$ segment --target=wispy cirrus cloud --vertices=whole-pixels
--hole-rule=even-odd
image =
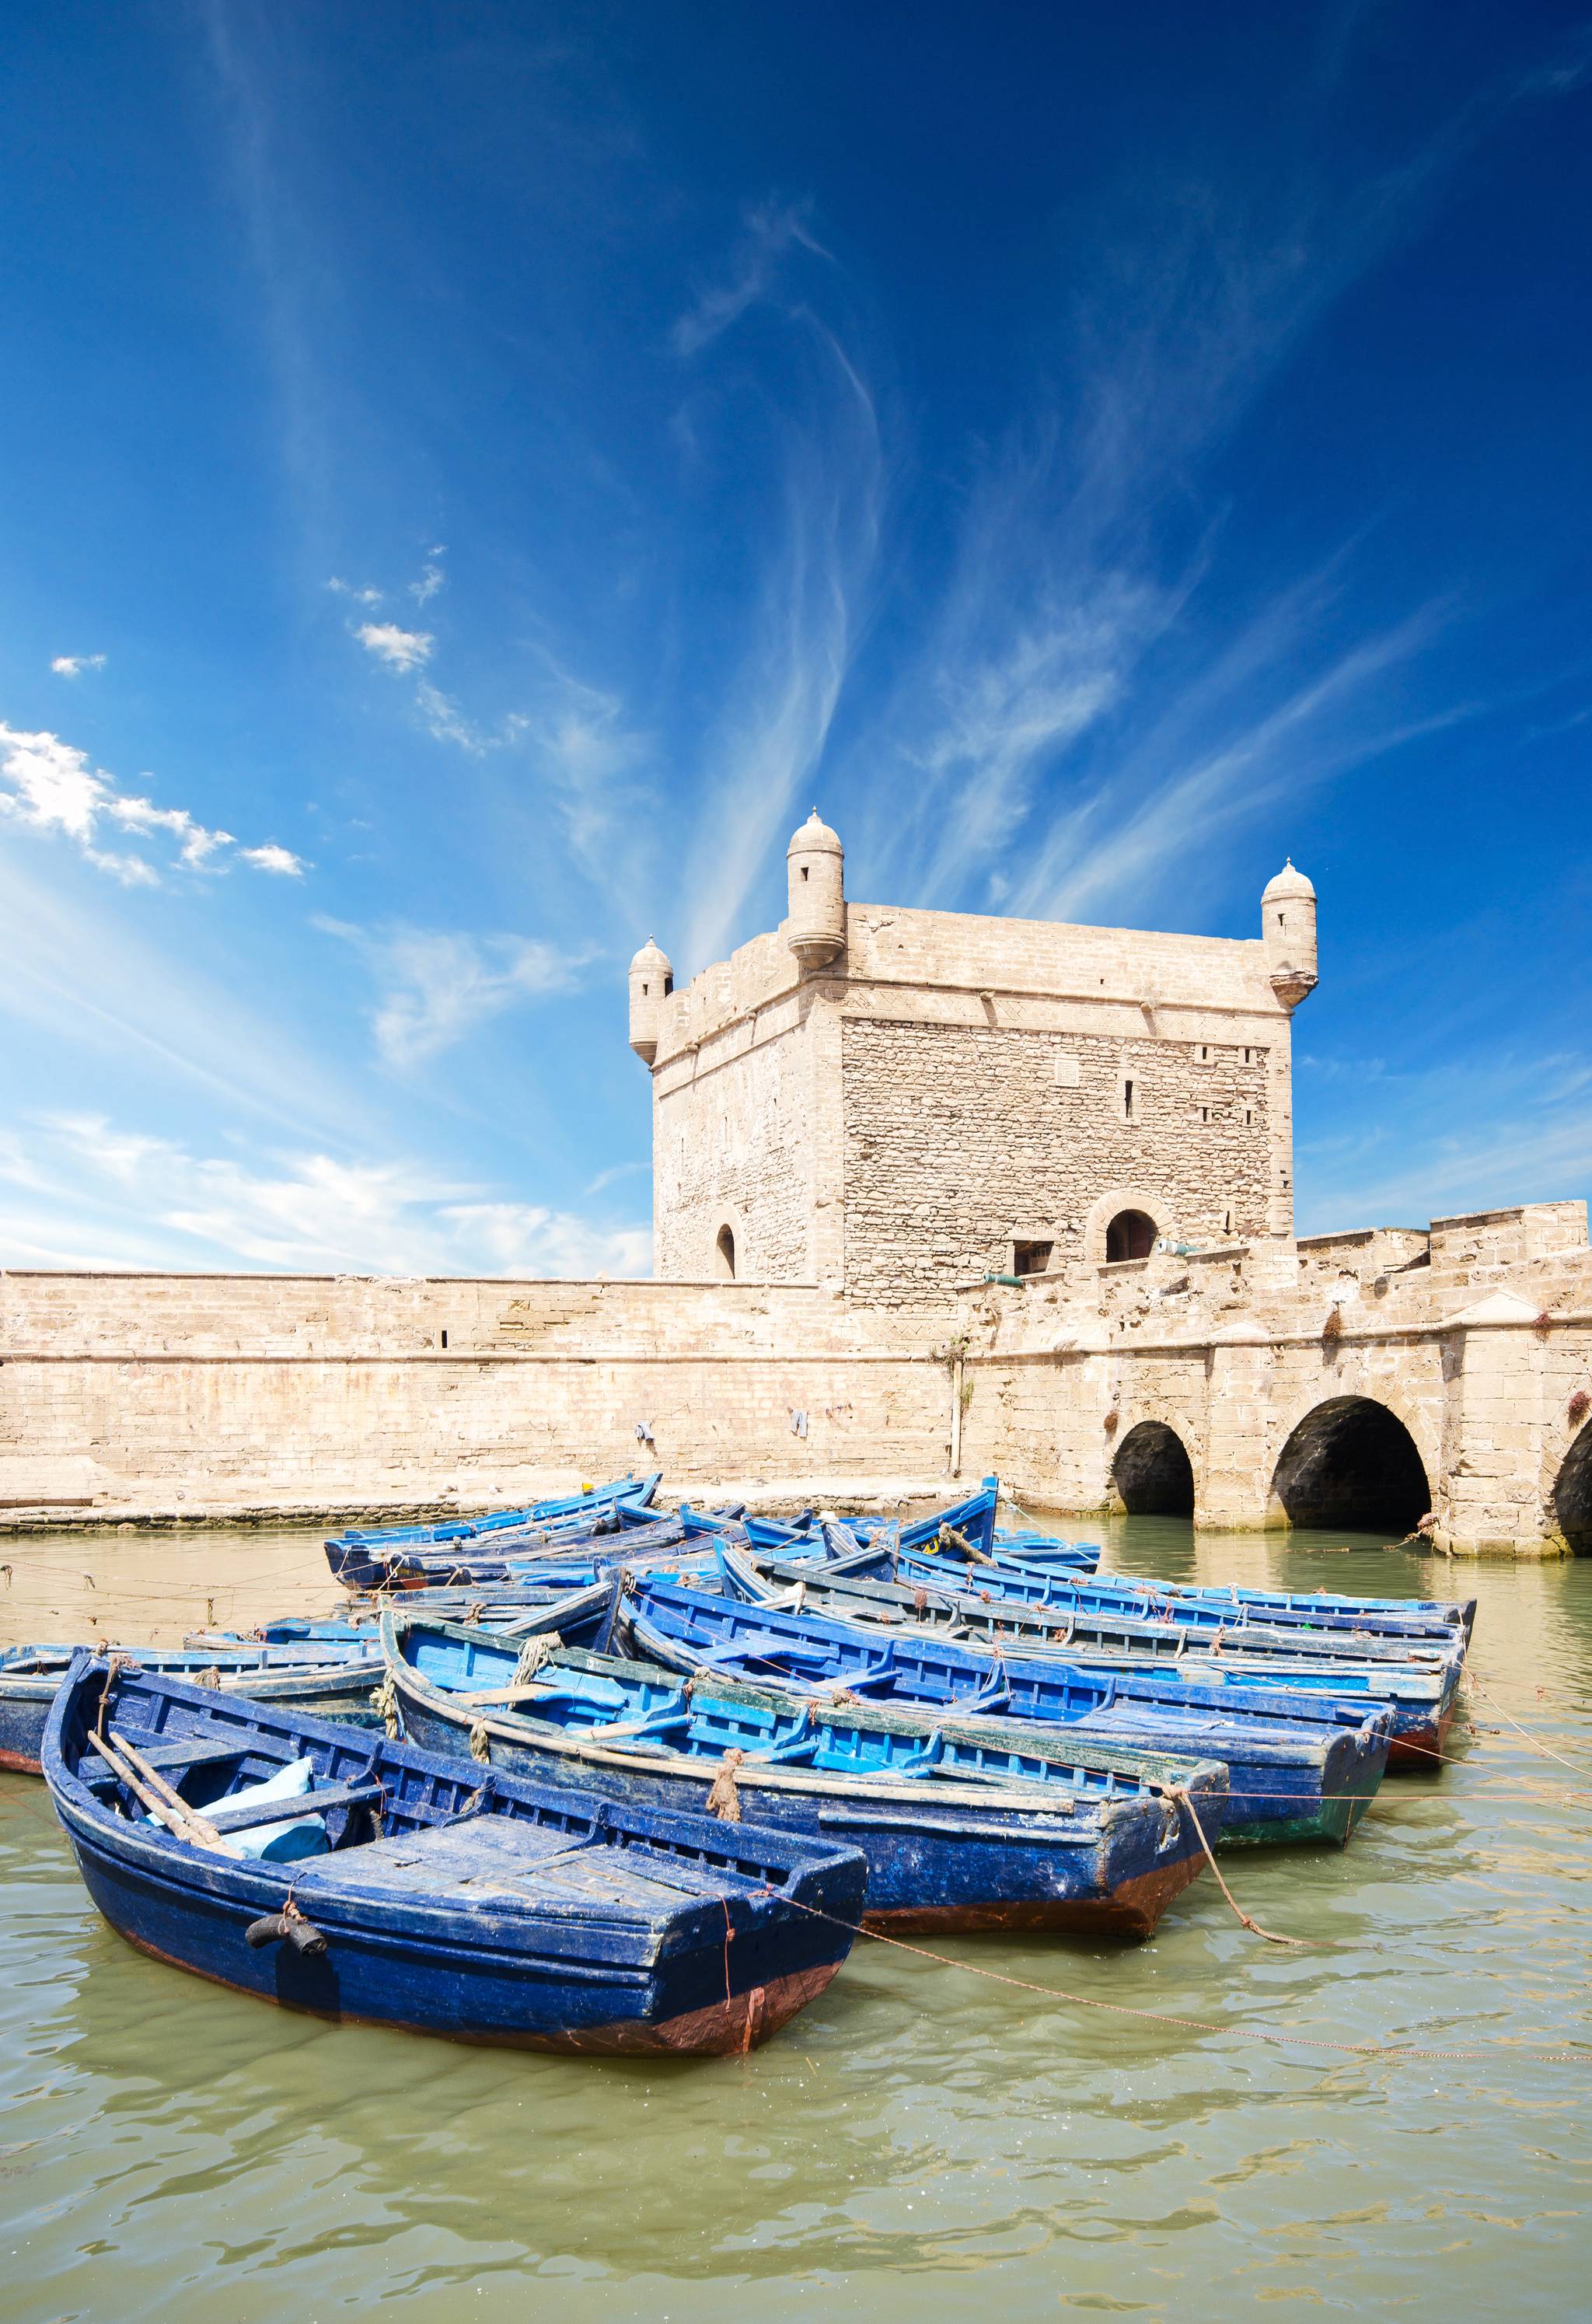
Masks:
[[[1298,1154],[1302,1232],[1330,1231],[1351,1223],[1423,1224],[1431,1216],[1556,1198],[1592,1177],[1592,1062],[1584,1052],[1469,1051],[1461,1059],[1414,1070],[1389,1067],[1383,1059],[1299,1060],[1311,1075],[1330,1078],[1331,1130],[1301,1137]]]
[[[373,585],[353,585],[339,576],[332,576],[326,584],[327,590],[363,606],[373,607],[382,603],[384,593]]]
[[[1196,854],[1210,875],[1247,824],[1275,814],[1282,752],[1293,749],[1302,791],[1479,707],[1422,700],[1414,665],[1452,611],[1428,605],[1356,626],[1339,606],[1314,632],[1271,620],[1275,601],[1327,600],[1312,575],[1269,579],[1267,601],[1244,615],[1221,564],[1229,486],[1209,484],[1215,456],[1336,300],[1423,226],[1459,162],[1515,106],[1561,94],[1586,78],[1585,42],[1542,73],[1503,78],[1385,168],[1344,166],[1360,149],[1322,133],[1326,91],[1238,187],[1137,172],[1096,222],[1098,279],[1069,306],[1051,348],[1057,390],[1024,427],[973,464],[943,585],[922,637],[844,761],[842,786],[864,804],[856,847],[861,876],[924,902],[976,902],[1043,913],[1115,910],[1143,918],[1155,883]],[[1228,671],[1227,698],[1214,702],[1208,672],[1219,660]]]
[[[379,991],[370,1017],[379,1056],[387,1065],[400,1074],[424,1064],[494,1017],[577,985],[587,958],[536,938],[428,930],[399,925],[371,930],[323,917],[315,925],[354,947],[365,961]]]
[[[549,1206],[502,1199],[492,1186],[452,1178],[409,1157],[372,1159],[286,1148],[245,1162],[235,1156],[198,1153],[180,1140],[122,1129],[97,1112],[38,1116],[0,1137],[0,1239],[6,1250],[43,1264],[146,1267],[216,1263],[302,1272],[469,1273],[529,1277],[642,1275],[650,1264],[650,1232],[643,1224],[611,1224]]]
[[[732,327],[748,309],[768,294],[783,260],[795,248],[827,261],[830,255],[811,232],[811,202],[783,202],[771,198],[748,208],[726,269],[715,278],[700,283],[692,305],[675,321],[669,339],[676,355],[693,357]]]
[[[102,670],[106,666],[107,658],[104,652],[82,655],[62,655],[53,658],[50,666],[52,673],[73,680],[86,672]]]
[[[438,545],[430,549],[419,579],[409,586],[409,593],[419,606],[423,606],[443,588],[446,583],[446,573],[439,561],[446,553],[445,547]]]
[[[62,836],[73,843],[86,860],[127,886],[160,886],[161,872],[147,855],[107,850],[98,843],[103,825],[136,838],[163,835],[176,844],[176,864],[189,870],[217,868],[228,849],[258,870],[298,877],[307,869],[301,859],[276,844],[242,849],[229,832],[204,825],[186,809],[158,807],[150,798],[123,791],[107,773],[92,766],[87,753],[49,732],[25,732],[0,723],[0,816],[37,833]]]
[[[527,693],[527,708],[511,714],[505,723],[505,739],[523,748],[554,802],[573,855],[585,874],[595,881],[611,881],[618,869],[632,879],[648,842],[647,792],[640,775],[647,751],[647,738],[631,727],[620,696],[584,680],[544,651],[538,679]]]
[[[776,428],[781,476],[768,530],[772,543],[752,595],[743,647],[724,688],[724,709],[706,737],[684,890],[693,903],[683,942],[687,973],[722,953],[740,926],[751,889],[774,846],[782,845],[817,776],[841,694],[870,611],[886,482],[879,416],[870,388],[838,337],[805,309],[792,323],[813,368],[814,411]]]

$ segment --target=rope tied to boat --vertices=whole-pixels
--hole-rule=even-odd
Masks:
[[[490,1764],[490,1742],[485,1720],[479,1719],[472,1722],[469,1731],[469,1748],[473,1759],[482,1764]]]
[[[381,1715],[386,1735],[390,1740],[401,1739],[401,1724],[396,1683],[390,1671],[379,1687],[373,1691],[370,1700],[372,1707]]]
[[[705,1803],[706,1812],[728,1822],[739,1823],[742,1821],[741,1798],[736,1780],[736,1771],[747,1757],[743,1749],[733,1747],[726,1750],[722,1765],[708,1793]]]
[[[1311,1949],[1322,1941],[1309,1941],[1269,1931],[1239,1907],[1220,1870],[1191,1792],[1186,1786],[1175,1784],[1163,1786],[1163,1796],[1187,1811],[1210,1867],[1227,1903],[1241,1924],[1267,1942],[1293,1949]]]
[[[556,1631],[536,1636],[527,1640],[520,1649],[512,1683],[516,1686],[529,1683],[536,1675],[548,1657],[564,1645],[560,1634]]]

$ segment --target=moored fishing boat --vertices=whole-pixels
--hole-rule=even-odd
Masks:
[[[344,1586],[353,1590],[352,1572],[373,1572],[376,1578],[361,1585],[365,1594],[380,1596],[424,1589],[503,1590],[578,1586],[621,1563],[630,1566],[676,1562],[695,1553],[680,1517],[663,1517],[621,1504],[613,1517],[587,1531],[530,1547],[478,1555],[471,1548],[444,1552],[398,1550],[372,1553],[367,1565],[342,1557]],[[698,1544],[695,1554],[706,1554]]]
[[[865,1899],[865,1865],[856,1850],[719,1821],[644,1810],[431,1756],[410,1747],[84,1656],[77,1657],[52,1705],[42,1760],[54,1806],[94,1902],[112,1927],[141,1950],[222,1984],[332,2018],[363,2020],[467,2040],[568,2052],[721,2053],[756,2047],[825,1987],[844,1958]]]
[[[1008,1655],[906,1622],[888,1628],[770,1602],[753,1604],[653,1577],[638,1577],[616,1588],[615,1629],[630,1653],[686,1673],[731,1671],[757,1682],[805,1691],[837,1685],[868,1699],[947,1706],[953,1714],[1038,1720],[1066,1729],[1070,1744],[1169,1752],[1224,1761],[1230,1774],[1223,1840],[1273,1842],[1348,1839],[1376,1791],[1387,1762],[1392,1721],[1385,1711],[1310,1696],[1283,1686],[1225,1692],[1206,1689],[1158,1665],[1126,1674],[1094,1672],[1057,1656]]]
[[[795,1701],[789,1693],[720,1676],[690,1680],[658,1666],[565,1649],[529,1658],[487,1632],[415,1619],[406,1608],[382,1613],[387,1669],[407,1736],[422,1745],[551,1784],[599,1787],[606,1796],[696,1813],[726,1808],[784,1832],[844,1840],[861,1849],[868,1861],[868,1925],[916,1932],[1026,1928],[1141,1938],[1149,1934],[1167,1904],[1201,1869],[1223,1821],[1228,1774],[1220,1764],[1081,1745],[1066,1734],[859,1702]]]
[[[837,1572],[947,1588],[976,1588],[980,1594],[1080,1614],[1116,1614],[1133,1620],[1173,1619],[1186,1630],[1227,1637],[1251,1628],[1343,1638],[1390,1640],[1402,1646],[1431,1647],[1463,1655],[1468,1634],[1463,1621],[1438,1607],[1396,1610],[1339,1609],[1312,1600],[1297,1607],[1281,1600],[1263,1604],[1243,1593],[1181,1592],[1160,1583],[1115,1575],[1082,1575],[999,1553],[975,1569],[943,1552],[897,1544],[888,1533],[860,1547],[851,1547],[842,1528],[825,1526],[821,1536],[828,1564]]]
[[[962,1595],[940,1588],[859,1578],[838,1561],[821,1565],[760,1558],[747,1543],[727,1536],[715,1547],[722,1589],[750,1602],[784,1602],[799,1591],[802,1603],[862,1624],[923,1628],[989,1646],[1016,1660],[1032,1654],[1063,1656],[1071,1665],[1124,1673],[1158,1666],[1209,1684],[1218,1664],[1237,1686],[1306,1691],[1327,1713],[1336,1700],[1350,1710],[1381,1709],[1391,1720],[1389,1768],[1430,1767],[1440,1760],[1456,1711],[1462,1662],[1458,1649],[1369,1640],[1360,1645],[1328,1634],[1305,1636],[1248,1626],[1215,1637],[1186,1629],[1175,1622],[1072,1611],[1011,1600],[982,1586],[982,1572]]]
[[[334,1577],[353,1591],[389,1588],[411,1564],[421,1579],[444,1580],[456,1567],[462,1577],[472,1558],[487,1564],[516,1550],[527,1553],[594,1539],[621,1530],[627,1521],[636,1526],[655,1521],[650,1507],[662,1474],[655,1471],[643,1479],[629,1476],[576,1494],[477,1518],[461,1518],[428,1525],[372,1529],[352,1528],[326,1541],[326,1554]]]
[[[201,1649],[119,1646],[113,1649],[118,1659],[215,1688],[224,1694],[282,1704],[316,1715],[366,1725],[374,1723],[372,1692],[381,1684],[385,1671],[377,1637],[368,1634],[362,1642],[303,1642],[291,1647],[250,1643]],[[43,1735],[53,1696],[81,1646],[37,1643],[0,1649],[0,1768],[17,1773],[39,1775]]]

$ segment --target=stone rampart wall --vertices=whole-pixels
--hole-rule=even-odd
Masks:
[[[0,1277],[0,1503],[78,1503],[100,1511],[225,1511],[509,1503],[600,1475],[662,1467],[673,1486],[791,1481],[793,1494],[826,1480],[832,1490],[930,1490],[945,1468],[949,1437],[947,1379],[921,1327],[889,1335],[820,1291],[749,1286],[11,1274]]]
[[[1389,1230],[1069,1269],[1017,1287],[886,1308],[805,1286],[18,1274],[0,1275],[0,1498],[17,1526],[51,1503],[56,1516],[190,1515],[504,1503],[630,1467],[663,1469],[671,1488],[748,1487],[791,1499],[932,1495],[945,1480],[954,1443],[962,1479],[995,1469],[1034,1505],[1085,1511],[1109,1501],[1117,1448],[1142,1420],[1171,1427],[1190,1454],[1199,1523],[1257,1529],[1282,1521],[1278,1481],[1293,1434],[1365,1399],[1404,1425],[1422,1463],[1440,1546],[1539,1554],[1592,1541],[1592,1268],[1583,1205],[1561,1204],[1440,1223],[1432,1231]],[[1578,1461],[1583,1479],[1572,1526],[1561,1489]]]

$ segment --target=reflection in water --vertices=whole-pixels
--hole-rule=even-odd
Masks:
[[[1146,1948],[1098,1951],[1082,1941],[989,1937],[945,1942],[959,1960],[1169,2016],[1494,2052],[1476,2063],[1376,2061],[1270,2051],[1237,2036],[1079,2009],[865,1943],[820,2003],[750,2061],[576,2061],[496,2052],[290,2017],[139,1959],[87,1907],[39,1784],[0,1777],[0,2196],[9,2318],[308,2319],[347,2313],[520,2319],[532,2300],[580,2324],[620,2318],[782,2319],[838,2308],[917,2320],[965,2316],[975,2300],[1020,2317],[1072,2307],[1199,2319],[1277,2300],[1436,2318],[1463,2312],[1560,2315],[1581,2306],[1587,2071],[1511,2055],[1511,2046],[1585,2040],[1590,1849],[1575,1774],[1532,1752],[1502,1715],[1592,1769],[1592,1714],[1582,1676],[1592,1636],[1592,1569],[1464,1567],[1392,1551],[1327,1556],[1350,1536],[1193,1537],[1185,1523],[1146,1517],[1107,1525],[1107,1563],[1162,1575],[1413,1595],[1476,1590],[1482,1602],[1473,1659],[1489,1697],[1442,1775],[1392,1781],[1348,1852],[1247,1854],[1231,1868],[1242,1904],[1267,1925],[1324,1942],[1302,1954],[1261,1946],[1234,1923],[1208,1879],[1187,1893]],[[6,1620],[11,1637],[109,1629],[164,1643],[193,1623],[330,1602],[318,1538],[248,1534],[18,1543]]]

